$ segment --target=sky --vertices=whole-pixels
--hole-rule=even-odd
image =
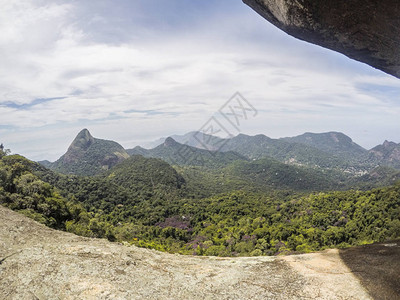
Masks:
[[[239,0],[156,0],[68,0],[0,0],[0,143],[15,152],[34,160],[55,160],[61,156],[81,129],[87,128],[94,137],[117,141],[127,149],[171,135],[207,128],[214,121],[232,135],[243,133],[252,135],[261,133],[273,138],[293,136],[307,132],[340,131],[350,136],[355,142],[368,149],[387,140],[400,142],[400,80],[333,51],[295,39],[276,28]],[[247,106],[237,125],[230,123],[222,108],[234,105],[232,101],[241,101]],[[230,99],[238,91],[243,100]]]

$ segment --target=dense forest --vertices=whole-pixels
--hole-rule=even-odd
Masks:
[[[50,170],[19,155],[10,155],[2,148],[0,152],[0,203],[51,227],[90,237],[97,237],[175,253],[200,255],[241,256],[272,255],[307,252],[333,247],[344,247],[392,239],[400,237],[400,183],[385,187],[368,190],[328,191],[329,182],[317,182],[323,187],[312,191],[300,188],[292,189],[293,185],[264,189],[256,187],[274,179],[269,175],[277,173],[277,164],[268,164],[264,161],[254,162],[237,162],[224,171],[205,170],[198,166],[178,166],[174,168],[162,160],[135,155],[98,176],[63,175]],[[296,179],[297,168],[287,168],[285,177],[299,185]],[[267,177],[264,171],[270,165],[272,169]],[[255,188],[250,186],[249,182],[255,182]],[[304,173],[303,179],[310,174]]]

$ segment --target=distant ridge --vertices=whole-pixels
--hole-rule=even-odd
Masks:
[[[171,135],[170,138],[174,139],[176,142],[201,149],[210,150],[215,151],[220,149],[220,145],[226,140],[212,135],[207,134],[197,131],[192,131],[183,135]],[[148,143],[143,146],[144,148],[151,149],[156,147],[164,143],[167,138],[161,138],[157,140],[149,143]]]
[[[369,151],[370,157],[380,162],[381,165],[392,166],[390,167],[400,168],[400,144],[393,142],[385,140],[384,143],[373,148]]]
[[[283,138],[281,139],[286,141],[291,142],[299,143],[307,145],[312,146],[318,149],[337,156],[341,156],[347,159],[353,159],[362,157],[366,155],[368,151],[359,145],[353,142],[351,138],[344,134],[339,132],[313,133],[308,132],[301,135],[293,137]]]
[[[191,166],[204,166],[214,168],[219,168],[238,160],[257,160],[267,158],[271,158],[282,163],[324,170],[334,170],[344,174],[362,176],[378,167],[387,167],[400,170],[400,144],[387,141],[369,150],[363,148],[346,135],[335,131],[320,133],[307,132],[298,136],[275,139],[262,134],[251,136],[243,133],[229,139],[224,139],[197,131],[193,131],[183,135],[175,135],[157,140],[158,145],[150,150],[140,146],[126,150],[119,144],[115,142],[94,138],[87,129],[83,129],[75,138],[64,155],[55,162],[44,161],[40,162],[43,166],[65,174],[88,175],[95,175],[111,168],[130,156],[135,155],[141,155],[147,157],[159,158],[172,165]],[[393,171],[387,170],[384,174],[394,174]]]
[[[252,136],[244,134],[240,134],[229,139],[224,139],[197,131],[193,131],[183,135],[172,135],[170,138],[181,144],[205,150],[224,152],[234,152],[248,159],[253,160],[270,157],[283,163],[322,169],[334,169],[351,174],[360,175],[379,166],[385,166],[400,169],[400,144],[386,141],[383,145],[379,145],[370,150],[364,148],[356,143],[348,136],[340,132],[333,131],[320,133],[315,133],[307,132],[297,136],[274,139],[262,134]],[[153,150],[164,143],[166,139],[165,137],[151,143],[158,146],[149,149],[145,149],[139,146],[126,151],[130,154],[138,154],[146,156],[152,156]],[[162,159],[162,155],[157,157]]]
[[[132,149],[128,149],[127,152],[131,155],[141,155],[148,157],[159,158],[173,165],[187,165],[196,166],[219,167],[223,167],[227,164],[237,160],[248,160],[243,156],[231,151],[227,152],[211,151],[206,150],[179,143],[171,137],[167,137],[162,144],[152,149],[145,149],[141,147],[136,147]]]
[[[221,149],[223,151],[233,151],[253,160],[270,157],[284,163],[326,169],[336,168],[341,169],[345,168],[347,164],[343,159],[309,145],[286,141],[282,139],[273,139],[261,134],[253,136],[243,134],[239,134],[226,142]]]

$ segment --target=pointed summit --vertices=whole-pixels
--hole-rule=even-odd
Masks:
[[[118,163],[129,157],[124,148],[119,144],[113,141],[98,139],[93,137],[87,129],[83,129],[77,135],[69,147],[66,153],[50,166],[52,169],[62,173],[80,175],[95,175],[105,170],[109,169]]]
[[[164,142],[163,145],[166,147],[172,147],[178,144],[172,137],[168,137]]]
[[[92,137],[92,136],[89,131],[89,130],[85,128],[83,129],[78,133],[77,137],[81,136]]]
[[[88,130],[86,128],[82,130],[81,130],[75,138],[73,142],[71,144],[69,148],[69,150],[77,149],[81,149],[85,151],[93,144],[95,140]]]
[[[383,144],[381,145],[385,148],[387,148],[392,147],[392,148],[397,146],[397,144],[391,141],[385,140]]]

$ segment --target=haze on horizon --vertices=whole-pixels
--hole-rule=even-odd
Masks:
[[[0,0],[2,7],[0,14],[0,54],[0,141],[5,147],[34,160],[55,160],[63,154],[78,132],[87,127],[95,137],[117,141],[127,148],[174,134],[181,134],[200,129],[235,92],[239,91],[257,111],[257,116],[243,123],[236,134],[240,132],[251,135],[262,133],[273,138],[298,135],[307,132],[340,131],[351,137],[353,141],[368,149],[388,139],[399,143],[400,80],[329,50],[297,40],[274,27],[240,1],[216,0],[192,1],[150,1],[108,0],[96,1]]]

